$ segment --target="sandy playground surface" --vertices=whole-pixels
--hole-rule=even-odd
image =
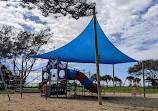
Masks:
[[[131,96],[131,94],[125,93],[116,93],[116,95],[114,97],[112,93],[106,93],[103,97],[103,105],[98,105],[98,103],[97,98],[95,94],[92,95],[92,94],[87,93],[88,96],[82,96],[74,98],[75,97],[68,97],[68,99],[62,97],[58,98],[53,97],[49,98],[46,101],[44,97],[40,97],[40,94],[38,93],[25,93],[24,92],[22,100],[20,97],[20,94],[11,94],[11,101],[9,102],[6,94],[0,94],[0,111],[158,111],[158,94],[153,94],[155,95],[149,94],[147,96],[147,98],[143,98],[143,95],[138,95],[135,97]]]

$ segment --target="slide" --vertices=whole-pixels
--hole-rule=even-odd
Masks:
[[[94,84],[93,83],[87,76],[80,72],[75,70],[69,70],[68,75],[68,79],[73,80],[79,80],[82,85],[84,85],[85,88],[91,92],[96,93],[97,93],[97,86],[98,85]]]

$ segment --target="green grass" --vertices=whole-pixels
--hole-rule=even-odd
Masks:
[[[23,90],[34,91],[39,91],[39,89],[37,88],[23,88]]]
[[[115,87],[115,92],[118,93],[130,93],[131,91],[132,90],[137,92],[138,93],[143,94],[143,87]],[[158,90],[156,88],[155,91],[151,88],[153,87],[146,87],[145,89],[147,94],[158,94]],[[23,91],[29,92],[33,91],[31,92],[39,92],[39,89],[37,88],[23,88]],[[113,87],[103,87],[102,90],[103,93],[105,90],[105,94],[107,92],[111,93],[109,92],[113,92]],[[79,92],[80,90],[80,92],[84,91],[84,88],[79,87],[78,86],[76,90]],[[15,93],[15,91],[13,90],[9,90],[9,93]],[[0,93],[6,93],[5,90],[0,90]],[[71,86],[70,91],[74,91],[74,87],[72,87]],[[89,90],[85,89],[86,92],[89,92],[87,91]],[[69,87],[68,88],[69,90]],[[19,90],[20,92],[20,89]]]
[[[5,93],[7,92],[5,90],[0,90],[0,94]],[[7,91],[10,93],[16,93],[14,92],[16,91],[12,90]]]
[[[23,92],[39,92],[39,89],[37,88],[23,88]],[[8,90],[9,94],[10,93],[20,92],[20,88],[16,89],[18,90]],[[0,94],[5,93],[7,92],[4,90],[0,90]]]
[[[144,92],[144,91],[143,87],[115,87],[115,92],[118,93],[116,92],[121,93],[130,93],[131,91],[132,90],[137,92],[138,93],[143,94]],[[147,94],[158,94],[158,90],[156,88],[155,91],[151,88],[153,87],[146,87],[145,89]],[[113,92],[113,87],[104,87],[102,91],[105,92],[103,91],[108,92]]]
[[[88,92],[88,90],[83,88],[77,88],[76,91],[79,92],[80,91],[81,92],[85,90],[85,92]],[[74,87],[72,87],[71,86],[70,91],[74,91]],[[69,91],[69,88],[68,89]]]
[[[144,91],[143,87],[115,87],[115,92],[118,93],[131,93],[131,90],[136,91],[138,93],[143,94],[144,92]],[[158,94],[158,90],[156,88],[155,91],[151,88],[153,87],[146,87],[145,89],[147,94]],[[113,92],[113,87],[102,87],[102,92],[109,92],[109,93]],[[83,89],[78,87],[76,90],[81,92],[84,91],[84,87]],[[74,91],[74,87],[72,87],[71,86],[70,91]],[[87,91],[89,90],[85,89],[86,92],[89,92]]]

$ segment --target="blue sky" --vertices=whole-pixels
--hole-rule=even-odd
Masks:
[[[124,80],[126,80],[124,79],[128,76],[128,72],[127,72],[129,67],[134,65],[137,63],[125,63],[121,64],[116,64],[114,65],[115,69],[115,75]],[[70,66],[77,68],[81,70],[85,69],[85,72],[89,72],[90,70],[91,74],[97,73],[96,72],[96,68],[95,66],[97,65],[93,64],[89,64],[79,63],[77,64],[70,64]],[[109,64],[100,64],[100,73],[101,75],[105,75],[105,74],[107,75],[111,75],[112,77],[113,73],[113,65]]]
[[[91,1],[95,1],[97,10],[97,18],[100,25],[106,35],[111,42],[120,50],[127,55],[137,60],[158,59],[158,35],[157,37],[158,31],[158,1],[156,0],[97,0],[88,0]],[[38,32],[43,29],[48,29],[54,34],[50,40],[48,44],[42,47],[47,52],[51,51],[60,47],[68,43],[80,34],[89,23],[92,17],[84,17],[77,20],[73,19],[70,15],[64,17],[59,14],[54,15],[52,14],[48,17],[43,17],[41,11],[36,8],[29,10],[25,8],[20,7],[18,3],[14,2],[10,2],[0,1],[0,10],[4,10],[0,14],[0,27],[7,25],[12,26],[15,31],[25,30],[37,33]],[[122,79],[125,79],[128,75],[127,71],[129,66],[132,66],[137,63],[128,63],[124,64],[120,64],[116,65],[115,69],[116,75]],[[80,69],[85,69],[87,72],[90,71],[93,73],[96,71],[95,64],[71,64],[71,65]],[[108,74],[112,75],[112,65],[100,65],[100,71],[101,75]],[[47,61],[38,60],[35,67],[41,67],[41,64],[45,65]],[[58,18],[54,17],[56,16],[61,16]],[[20,1],[18,0],[10,0],[13,1]]]

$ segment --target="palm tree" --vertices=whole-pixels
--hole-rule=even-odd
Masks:
[[[129,81],[130,85],[131,86],[132,86],[132,82],[134,79],[134,77],[133,76],[129,76],[125,78]]]
[[[91,76],[91,80],[92,78],[95,82],[96,84],[97,78],[97,74],[94,74]]]
[[[113,81],[114,79],[115,84],[115,88],[116,86],[116,84],[118,80],[118,77],[117,76],[113,76],[115,77],[111,80]]]
[[[115,84],[116,82],[115,87],[116,85],[117,84],[119,83],[119,86],[121,86],[122,80],[116,76],[114,78]],[[113,80],[113,79],[112,78],[112,80]]]
[[[118,79],[119,85],[121,88],[122,81],[119,77]]]
[[[141,80],[140,78],[134,78],[133,82],[137,84],[135,85],[138,86],[138,85]]]
[[[110,75],[105,75],[100,78],[107,83],[107,88],[108,86],[108,82],[113,79],[112,78]]]

